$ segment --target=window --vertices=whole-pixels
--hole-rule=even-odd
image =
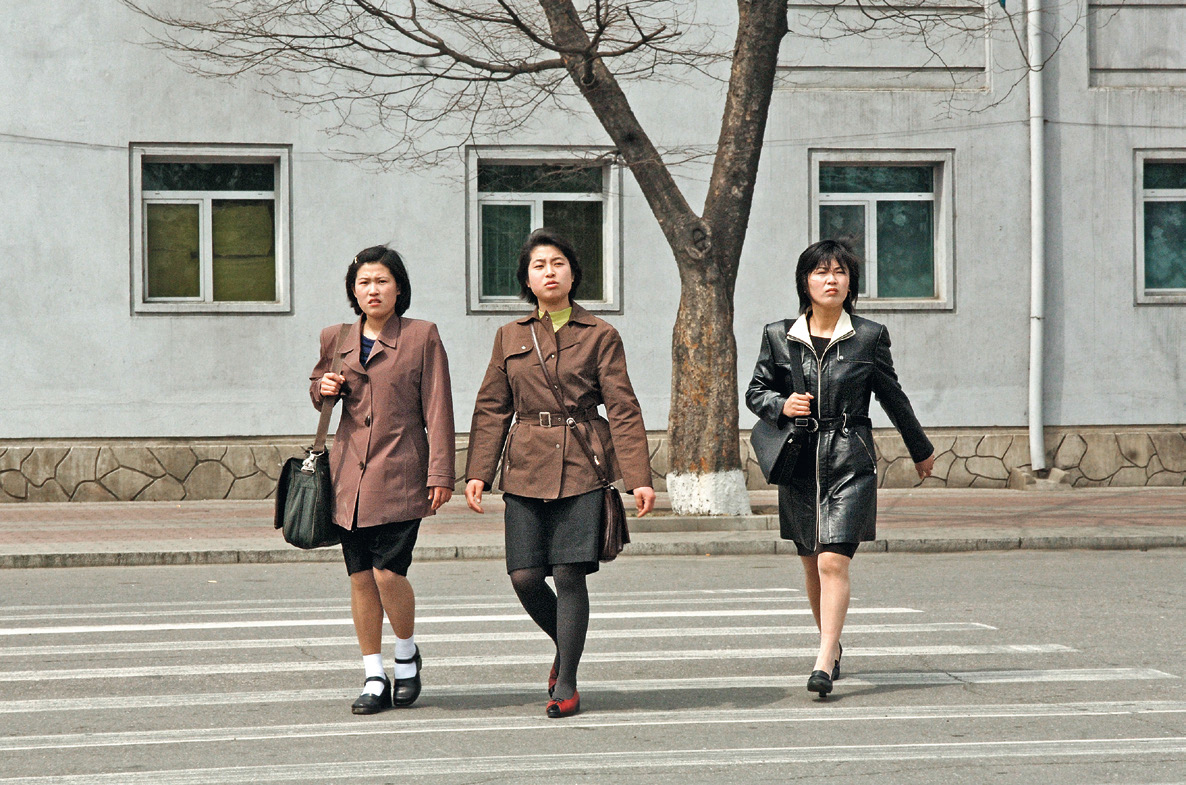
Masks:
[[[524,310],[516,277],[519,249],[531,231],[544,226],[555,229],[572,241],[582,268],[583,278],[577,300],[584,306],[597,311],[619,311],[618,280],[618,167],[598,157],[582,158],[567,150],[563,158],[530,149],[470,149],[470,249],[469,304],[471,312]]]
[[[287,311],[286,257],[288,152],[281,149],[132,147],[133,216],[133,271],[136,312],[196,312]]]
[[[952,308],[949,283],[951,279],[950,189],[947,185],[951,154],[918,151],[887,153],[817,152],[812,153],[813,239],[834,239],[846,242],[862,262],[859,291],[864,305],[874,308]]]
[[[1178,150],[1179,161],[1165,158],[1169,150],[1137,153],[1137,252],[1136,256],[1137,300],[1145,303],[1186,302],[1186,153]]]

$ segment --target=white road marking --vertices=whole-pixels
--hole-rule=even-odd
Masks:
[[[70,635],[100,633],[128,633],[133,632],[294,627],[352,626],[353,622],[349,617],[341,618],[280,620],[251,620],[215,622],[89,625],[14,627],[0,628],[0,636],[41,635]],[[670,610],[647,612],[625,612],[591,613],[591,619],[697,618],[726,618],[788,616],[811,616],[810,608],[789,609],[756,609],[750,610],[718,609],[695,611]],[[417,625],[440,623],[478,623],[531,621],[525,613],[518,614],[438,616],[423,616],[416,619]],[[919,609],[889,607],[885,608],[851,608],[847,615],[881,615],[923,613]]]
[[[526,772],[563,772],[575,775],[626,769],[641,770],[770,765],[843,761],[857,763],[882,761],[1125,756],[1140,755],[1179,755],[1186,751],[1186,737],[1106,738],[854,745],[829,744],[820,746],[626,751],[622,752],[535,754],[378,760],[228,767],[137,772],[2,778],[0,785],[221,785],[228,782],[329,782],[345,780],[374,781],[376,771],[398,771],[401,778],[452,775],[522,774]]]
[[[44,646],[23,646],[0,648],[0,657],[28,658],[135,653],[333,647],[357,648],[356,636],[323,637],[219,640],[189,640]],[[720,627],[706,626],[671,628],[625,629],[598,629],[588,631],[589,639],[604,639],[765,636],[802,635],[818,636],[818,629],[812,625],[794,626],[738,626]],[[937,632],[992,631],[998,628],[978,623],[954,622],[950,623],[890,624],[852,624],[845,627],[846,637],[861,634],[899,634]],[[418,635],[417,642],[424,644],[449,643],[486,643],[524,641],[541,642],[543,633],[538,631],[492,632],[485,633],[429,633]]]
[[[96,711],[165,708],[171,709],[203,706],[350,701],[354,696],[352,682],[350,687],[319,689],[202,693],[195,694],[137,695],[110,697],[54,698],[0,701],[0,714]],[[1100,669],[1054,669],[1033,671],[1015,670],[948,672],[891,672],[845,677],[841,683],[845,688],[888,685],[989,684],[1012,683],[1095,682],[1178,679],[1174,675],[1153,669],[1104,668]],[[803,676],[779,673],[767,675],[601,681],[581,680],[581,687],[589,694],[626,694],[646,692],[802,689]],[[534,701],[542,692],[542,678],[538,681],[507,683],[424,685],[423,701],[428,702],[449,696],[517,696]]]
[[[100,609],[132,609],[161,608],[167,610],[175,610],[179,608],[212,608],[237,606],[251,608],[264,608],[278,606],[290,606],[296,601],[291,598],[276,599],[208,600],[141,602],[53,604],[20,606],[9,606],[6,610],[13,614],[23,608],[42,613],[54,611],[90,611]],[[627,598],[681,596],[747,595],[760,594],[802,594],[804,590],[788,587],[767,588],[648,590],[621,592],[590,592],[590,599],[623,597]],[[468,602],[494,601],[505,600],[506,592],[498,594],[448,595],[451,601]],[[320,603],[326,606],[341,607],[341,596],[301,599],[300,603],[305,606]],[[8,620],[7,616],[0,616],[0,620]]]
[[[563,724],[563,729],[756,723],[834,722],[973,719],[1018,719],[1186,713],[1186,701],[1123,701],[1017,705],[1013,704],[863,708],[773,708],[600,712],[572,718]],[[390,712],[364,724],[357,721],[259,726],[141,730],[122,732],[47,734],[0,738],[0,751],[102,747],[129,747],[170,744],[259,741],[379,735],[493,732],[555,731],[557,724],[539,715],[538,707],[532,707],[532,714],[492,717],[427,719],[418,717],[399,719],[401,712]]]
[[[64,619],[76,619],[83,615],[89,619],[145,619],[181,616],[239,616],[249,614],[299,614],[311,612],[309,607],[293,603],[288,607],[253,607],[231,608],[134,610],[98,612],[86,610],[75,612],[0,615],[0,621],[50,621]],[[739,597],[685,598],[643,598],[590,600],[601,606],[647,607],[672,605],[681,606],[711,606],[724,604],[806,602],[806,596],[781,596],[759,597]],[[503,601],[494,602],[446,603],[420,602],[417,607],[418,611],[518,609],[522,607],[518,601]],[[316,607],[312,612],[322,613],[349,611],[349,605],[340,602]]]
[[[32,670],[0,672],[0,682],[14,682],[111,678],[188,677],[230,674],[261,674],[353,670],[359,667],[357,658],[322,661],[258,662],[144,666],[139,667]],[[785,648],[721,648],[694,650],[657,650],[610,652],[585,652],[581,664],[617,662],[669,662],[673,661],[807,658],[817,655],[817,647]],[[1057,644],[995,644],[989,645],[866,646],[849,653],[849,657],[954,656],[1016,654],[1055,654],[1076,652],[1073,648]],[[481,667],[501,667],[552,663],[553,653],[440,657],[429,660],[432,668]]]

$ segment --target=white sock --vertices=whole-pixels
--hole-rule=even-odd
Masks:
[[[383,658],[381,652],[363,656],[363,662],[366,677],[385,677]],[[382,682],[376,681],[368,681],[365,685],[363,692],[374,695],[378,695],[382,693],[384,686]]]
[[[395,650],[395,656],[397,660],[402,659],[411,660],[415,655],[417,650],[414,635],[406,639],[396,637]],[[414,662],[404,663],[397,662],[394,666],[394,675],[396,679],[404,679],[416,677],[416,666]]]

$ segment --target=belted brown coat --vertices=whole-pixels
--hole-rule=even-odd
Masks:
[[[629,379],[623,344],[616,329],[574,303],[570,320],[555,333],[550,322],[539,319],[536,312],[500,327],[495,336],[492,356],[476,400],[471,427],[466,479],[480,479],[489,490],[501,463],[500,490],[525,497],[552,499],[575,496],[601,487],[594,469],[576,437],[569,433],[539,363],[530,332],[534,328],[551,375],[557,380],[567,406],[601,463],[608,466],[610,480],[622,479],[627,490],[652,485],[646,432],[638,402]],[[596,411],[604,403],[606,418]]]
[[[339,352],[343,355],[342,374],[345,378],[340,421],[330,451],[330,467],[335,493],[334,521],[343,528],[351,528],[357,503],[357,528],[422,518],[433,514],[428,496],[430,486],[454,487],[455,437],[450,377],[447,356],[434,323],[392,315],[379,333],[364,368],[360,358],[362,318],[352,326]],[[310,393],[314,406],[321,407],[320,380],[331,368],[333,348],[341,325],[324,328],[320,336],[320,358],[311,375]]]

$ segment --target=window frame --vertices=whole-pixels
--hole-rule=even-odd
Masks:
[[[291,147],[270,145],[177,145],[138,143],[130,145],[131,289],[133,312],[140,314],[216,313],[291,313],[291,175]],[[277,295],[273,301],[213,301],[213,259],[211,211],[213,200],[225,200],[272,199],[274,203],[275,290]],[[147,257],[145,253],[148,204],[199,204],[200,260],[200,296],[196,298],[148,298]],[[147,162],[224,163],[271,163],[274,167],[274,190],[270,192],[254,191],[144,191],[142,182],[143,164]]]
[[[863,294],[858,302],[865,311],[954,310],[954,190],[952,186],[954,171],[954,149],[811,149],[809,153],[809,229],[812,242],[819,241],[822,227],[819,214],[821,205],[863,205],[865,209],[866,233],[866,252],[876,261],[876,205],[878,201],[930,201],[934,204],[933,215],[935,238],[933,247],[935,296],[928,298],[880,298]],[[882,166],[930,164],[933,169],[933,193],[820,194],[820,164],[866,166]],[[876,265],[864,266],[861,271],[869,292],[876,291]]]
[[[481,292],[481,209],[483,205],[532,205],[532,227],[541,226],[543,201],[600,201],[603,205],[603,290],[597,298],[584,290],[576,300],[591,313],[622,313],[622,236],[621,197],[622,167],[610,147],[528,146],[485,146],[473,145],[466,148],[466,228],[467,266],[466,270],[467,314],[498,313],[520,313],[530,307],[517,296],[483,296]],[[606,170],[601,194],[582,193],[482,192],[478,190],[478,164],[506,164],[510,165],[547,164],[569,165],[581,162],[597,162]]]
[[[1145,202],[1186,202],[1186,189],[1144,189],[1144,167],[1146,163],[1186,163],[1186,148],[1160,148],[1155,149],[1138,149],[1134,151],[1134,172],[1133,176],[1134,192],[1134,292],[1136,305],[1163,305],[1186,304],[1186,288],[1148,290],[1145,285]]]

